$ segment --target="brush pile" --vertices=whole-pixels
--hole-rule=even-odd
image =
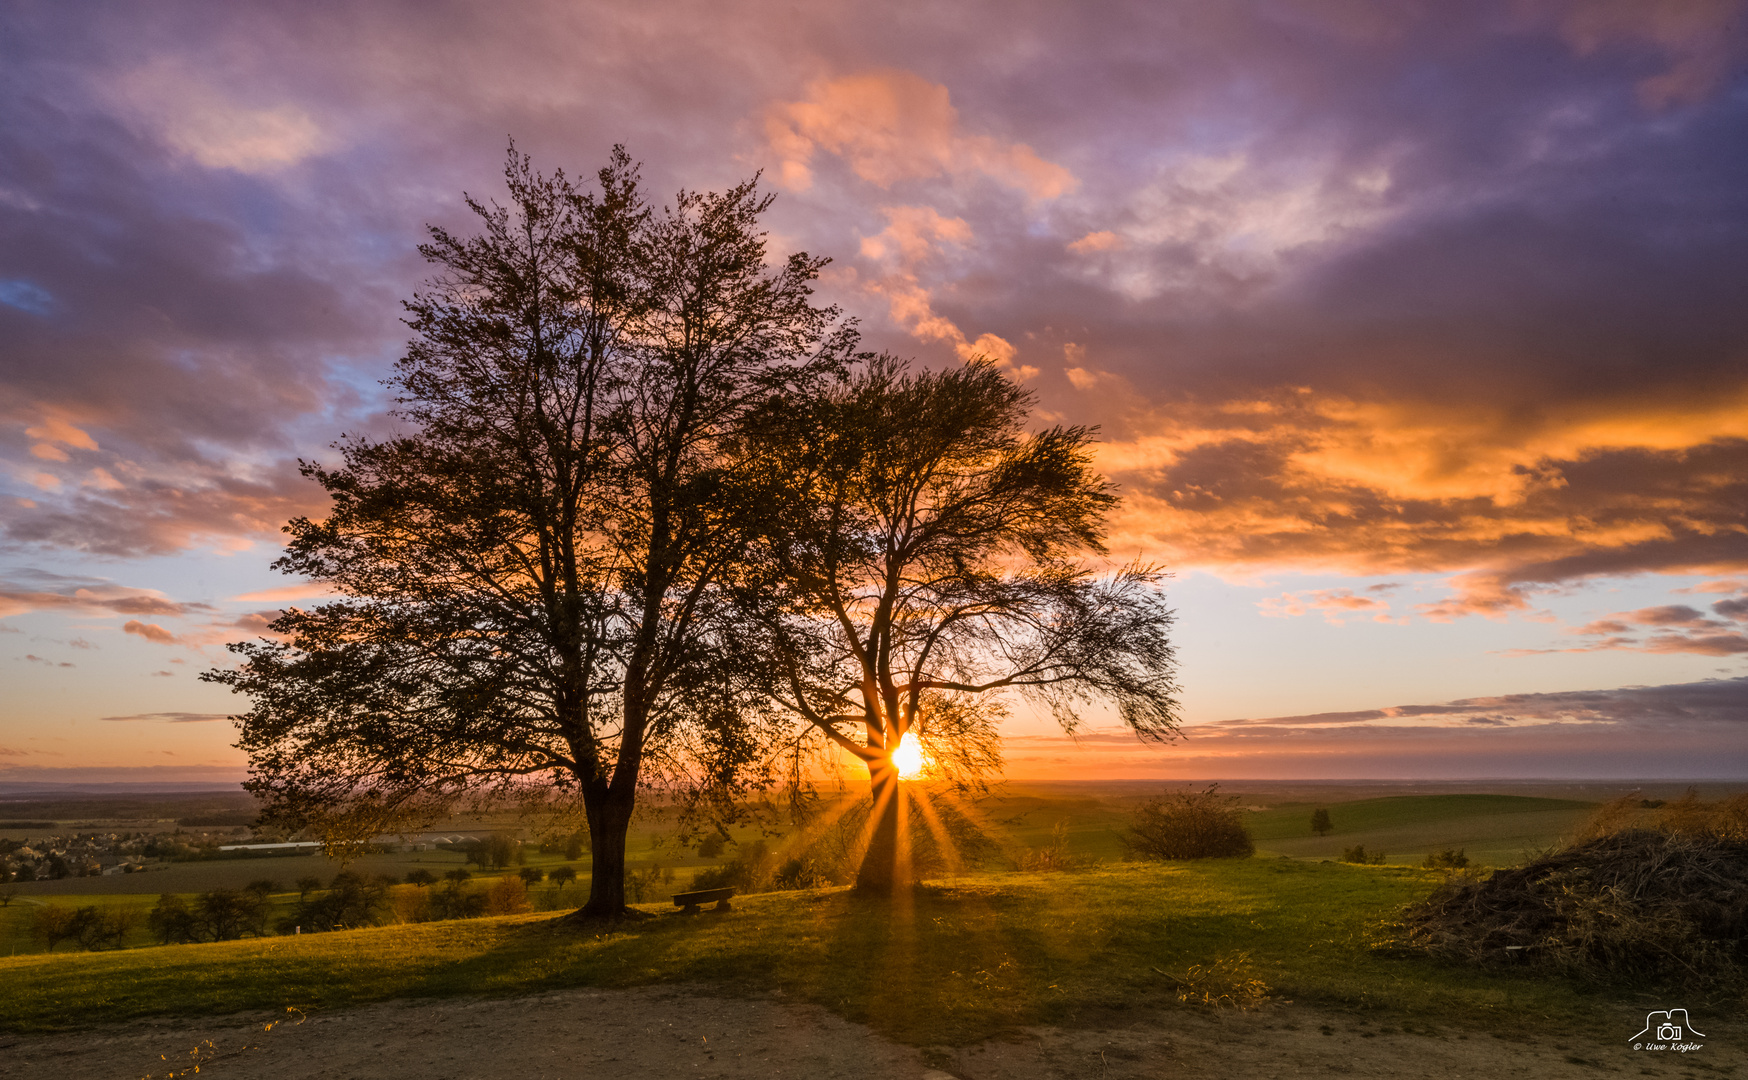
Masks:
[[[1603,806],[1585,835],[1563,850],[1480,880],[1458,873],[1428,899],[1405,914],[1406,945],[1438,955],[1479,963],[1527,963],[1597,979],[1646,978],[1706,986],[1739,985],[1748,974],[1748,831],[1741,828],[1748,801],[1741,797],[1713,807],[1688,797],[1649,821],[1626,821],[1625,804]]]

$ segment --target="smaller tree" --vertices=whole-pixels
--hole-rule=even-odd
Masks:
[[[428,870],[420,868],[408,872],[405,879],[406,883],[421,887],[427,887],[438,881],[437,877]]]
[[[300,902],[306,900],[310,892],[318,890],[323,886],[318,877],[310,875],[298,878],[295,883],[298,890]]]
[[[33,919],[33,930],[36,937],[43,942],[47,951],[52,952],[60,942],[75,937],[80,928],[78,913],[72,909],[58,904],[46,904],[37,910]]]
[[[198,941],[198,927],[193,913],[179,895],[166,893],[161,895],[158,902],[147,916],[148,927],[161,944],[166,945]]]
[[[18,894],[17,888],[6,887],[0,889],[0,908],[8,907]]]
[[[80,908],[76,914],[77,932],[76,936],[80,946],[89,951],[94,951],[107,947],[120,948],[137,923],[137,912],[132,908],[112,907],[101,908],[94,906]]]
[[[563,865],[551,870],[547,877],[562,891],[565,885],[575,881],[578,874],[572,866]]]
[[[1333,827],[1328,809],[1320,808],[1314,811],[1311,820],[1311,830],[1319,836],[1325,835],[1331,831]]]
[[[525,884],[531,886],[539,883],[545,877],[545,873],[540,869],[526,866],[518,871],[518,875]]]
[[[281,891],[279,882],[265,878],[252,881],[244,887],[243,891],[254,895],[264,901],[272,894]]]

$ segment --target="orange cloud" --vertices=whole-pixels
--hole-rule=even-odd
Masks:
[[[1078,254],[1088,254],[1119,249],[1124,246],[1122,238],[1107,229],[1089,233],[1077,240],[1068,244],[1066,248]]]
[[[1370,614],[1374,621],[1388,623],[1396,621],[1390,613],[1390,604],[1377,598],[1357,595],[1351,589],[1341,588],[1298,593],[1284,593],[1278,597],[1266,598],[1258,602],[1259,612],[1265,617],[1287,618],[1301,616],[1311,611],[1320,611],[1329,624],[1339,626],[1344,625],[1345,616]],[[1395,586],[1373,586],[1369,592],[1381,592]]]
[[[1045,160],[1024,143],[1005,143],[988,136],[962,134],[947,88],[904,70],[883,69],[811,84],[806,100],[774,105],[766,115],[765,132],[771,148],[780,158],[780,181],[793,188],[804,189],[812,184],[811,158],[821,149],[842,157],[859,177],[884,189],[901,180],[946,176],[982,175],[1020,191],[1034,199],[1052,199],[1074,189],[1078,183],[1067,169]]]
[[[1693,400],[1573,402],[1532,417],[1483,405],[1364,400],[1285,388],[1265,397],[1210,402],[1185,401],[1154,409],[1124,437],[1100,446],[1099,465],[1125,487],[1126,505],[1112,547],[1160,551],[1174,563],[1230,574],[1286,569],[1368,575],[1408,572],[1452,573],[1456,596],[1417,609],[1434,620],[1529,611],[1533,588],[1599,575],[1650,571],[1722,574],[1748,572],[1748,389]]]
[[[130,620],[122,626],[125,633],[140,636],[149,641],[160,644],[177,644],[179,639],[173,634],[158,625],[143,623],[137,620]]]
[[[886,299],[891,318],[923,341],[942,341],[952,346],[959,358],[988,357],[1021,379],[1037,375],[1038,368],[1013,364],[1017,349],[1008,341],[992,333],[982,333],[973,341],[952,321],[934,311],[929,290],[922,284],[920,275],[925,264],[933,260],[945,245],[962,246],[972,241],[970,226],[961,218],[948,218],[927,206],[898,206],[883,208],[889,224],[877,235],[861,239],[861,255],[881,265],[881,275],[865,283],[865,290]]]

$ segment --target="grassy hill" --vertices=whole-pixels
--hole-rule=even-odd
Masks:
[[[907,902],[879,904],[842,889],[756,895],[737,900],[734,912],[687,917],[667,912],[617,932],[593,935],[560,928],[552,915],[525,915],[211,944],[0,959],[0,1026],[10,1031],[76,1027],[152,1015],[328,1008],[382,999],[523,993],[556,987],[702,983],[727,991],[781,991],[915,1044],[965,1043],[1029,1024],[1064,1023],[1144,1005],[1170,1005],[1184,986],[1217,994],[1256,978],[1277,998],[1379,1009],[1405,1026],[1484,1025],[1529,1014],[1571,1030],[1594,1026],[1604,998],[1573,984],[1506,972],[1489,974],[1373,952],[1371,945],[1392,914],[1433,887],[1437,875],[1413,869],[1252,859],[1181,864],[1114,865],[1086,872],[1050,874],[980,873],[932,885]]]

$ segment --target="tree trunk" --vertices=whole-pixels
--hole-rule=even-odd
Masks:
[[[888,896],[912,884],[913,878],[908,840],[908,796],[891,761],[885,758],[870,763],[870,779],[873,804],[870,843],[858,872],[856,887],[858,891]]]
[[[626,912],[625,889],[625,874],[627,835],[631,817],[631,805],[620,805],[621,800],[611,791],[601,799],[599,806],[587,808],[592,850],[590,896],[578,915],[585,920],[622,918]]]

